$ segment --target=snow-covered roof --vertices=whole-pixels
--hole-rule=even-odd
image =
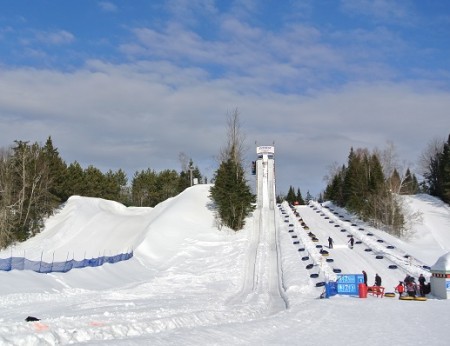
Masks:
[[[435,264],[431,267],[431,271],[434,272],[442,273],[443,272],[450,273],[450,252],[448,252],[448,253],[440,257]]]

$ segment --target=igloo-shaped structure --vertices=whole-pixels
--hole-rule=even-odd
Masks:
[[[448,253],[440,257],[437,261],[431,268],[432,276],[430,280],[431,290],[432,295],[440,299],[449,299],[450,295],[450,251]]]

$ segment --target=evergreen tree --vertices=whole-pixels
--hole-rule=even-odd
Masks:
[[[294,189],[292,186],[290,186],[288,192],[287,196],[286,197],[286,201],[290,204],[294,204],[295,200],[296,202],[296,197]]]
[[[400,190],[400,194],[408,194],[408,195],[417,193],[419,188],[418,185],[417,178],[411,172],[409,168],[408,168],[405,174],[405,178],[404,178],[402,186]]]
[[[157,176],[156,172],[150,169],[145,170],[147,171],[136,172],[133,178],[131,187],[132,193],[132,199],[133,205],[142,207],[143,206],[154,207],[159,201],[158,192],[156,188],[157,182]]]
[[[213,187],[211,187],[211,197],[215,203],[217,209],[217,213],[221,223],[236,231],[242,229],[245,224],[245,219],[254,208],[255,197],[251,192],[250,188],[245,179],[243,164],[243,137],[240,133],[239,118],[239,114],[236,109],[228,120],[227,146],[222,151],[220,155],[220,164],[218,169],[215,174],[215,182]]]
[[[67,200],[70,196],[77,195],[82,195],[84,190],[84,172],[80,164],[76,161],[68,165],[65,175],[63,186],[63,190],[62,199]]]
[[[441,162],[440,167],[440,172],[442,184],[442,195],[441,197],[444,202],[450,203],[450,134],[448,139],[444,146],[442,153],[439,158]]]
[[[305,203],[305,201],[304,201],[299,187],[297,190],[296,200],[299,204],[300,205],[304,205]]]
[[[305,199],[306,204],[308,204],[312,199],[313,201],[313,197],[310,193],[308,189]]]
[[[234,162],[232,158],[222,163],[216,173],[214,185],[210,190],[212,198],[215,202],[218,210],[218,214],[223,224],[236,231],[242,229],[245,224],[245,218],[254,208],[251,204],[255,202],[255,197],[251,192],[244,178],[244,171],[241,164]]]
[[[434,152],[432,156],[428,158],[428,164],[427,171],[423,173],[427,184],[427,189],[431,195],[435,196],[441,199],[446,203],[450,203],[450,134],[446,143],[444,142],[441,150],[436,148],[436,152]]]
[[[179,175],[175,170],[171,170],[167,169],[160,172],[157,177],[157,187],[159,203],[171,197],[176,196],[179,192],[178,188],[179,184]]]
[[[59,203],[63,202],[68,198],[64,192],[64,180],[66,176],[67,165],[62,159],[59,154],[58,150],[53,146],[53,142],[50,136],[49,136],[43,148],[43,154],[49,168],[49,178],[51,185],[49,189],[50,194],[54,197],[52,202]]]

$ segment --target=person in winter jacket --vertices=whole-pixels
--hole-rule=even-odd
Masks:
[[[367,278],[367,274],[363,269],[363,272],[362,270],[364,283],[367,287],[367,281],[368,283]]]
[[[425,295],[425,282],[426,280],[422,273],[419,277],[418,279],[419,283],[419,288],[420,296],[424,297]]]
[[[375,286],[381,286],[382,282],[382,281],[381,277],[377,274],[375,276]]]
[[[329,249],[332,249],[333,247],[333,240],[330,236],[328,239]]]
[[[415,285],[414,281],[410,280],[406,286],[406,290],[409,296],[414,297],[416,296],[416,283]]]
[[[405,287],[407,286],[409,282],[411,282],[413,278],[412,278],[408,273],[404,279],[404,283]]]
[[[351,249],[353,249],[354,244],[354,240],[353,236],[351,236],[348,242],[350,246]]]
[[[395,287],[395,291],[399,294],[399,299],[401,298],[404,291],[404,287],[402,281],[400,281],[398,285]]]

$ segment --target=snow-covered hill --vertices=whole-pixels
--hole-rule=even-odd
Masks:
[[[117,345],[249,345],[314,345],[318,344],[349,345],[446,345],[450,315],[450,302],[431,298],[424,302],[408,302],[385,298],[381,299],[338,296],[327,299],[318,299],[324,287],[315,287],[316,279],[311,279],[289,230],[291,221],[298,235],[302,231],[293,216],[286,223],[283,215],[275,208],[276,241],[281,291],[288,304],[274,309],[267,306],[273,300],[263,284],[257,292],[250,287],[266,280],[264,263],[274,263],[267,260],[266,243],[257,237],[259,227],[258,218],[249,218],[243,231],[237,233],[216,229],[208,185],[199,185],[188,189],[181,194],[153,208],[127,208],[117,203],[94,198],[72,197],[60,212],[49,219],[43,232],[24,243],[0,252],[0,257],[18,256],[52,258],[66,260],[68,253],[77,257],[115,254],[133,248],[135,257],[127,261],[95,268],[75,269],[67,273],[40,274],[28,271],[0,272],[0,345],[58,345],[62,344]],[[354,219],[349,223],[344,220],[352,217],[333,207],[334,211],[318,205],[298,207],[298,211],[324,243],[328,235],[333,234],[335,249],[330,251],[335,260],[335,265],[346,271],[357,272],[364,268],[370,275],[369,281],[376,272],[382,275],[387,287],[404,277],[403,268],[421,268],[421,264],[431,265],[443,254],[450,251],[450,213],[447,206],[428,196],[409,196],[404,199],[410,210],[421,210],[421,221],[413,223],[414,236],[407,240],[398,240],[380,231],[371,229]],[[373,253],[366,253],[362,247],[373,239],[383,239],[383,243],[374,242],[371,250],[380,251],[385,244],[396,245],[392,260],[403,259],[403,252],[412,255],[413,263],[406,262],[396,270],[385,269],[390,259],[376,260]],[[346,247],[347,234],[354,232],[366,242],[352,250]],[[29,315],[41,318],[36,322],[24,322]],[[259,259],[251,260],[256,248],[259,252]],[[324,267],[322,277],[333,274]],[[249,273],[258,273],[259,277],[249,279]]]

